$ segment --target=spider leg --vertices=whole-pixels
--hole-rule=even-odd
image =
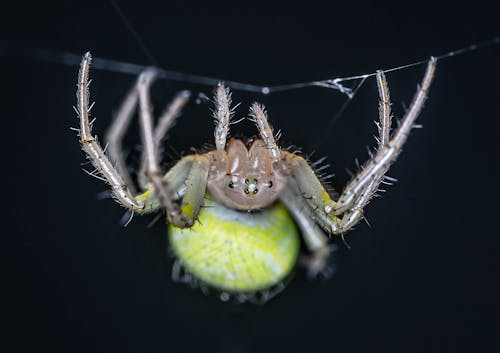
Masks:
[[[205,155],[194,155],[191,169],[187,178],[185,181],[185,191],[181,203],[181,211],[183,218],[187,220],[187,227],[192,226],[194,222],[198,217],[206,192],[206,188],[210,163],[209,158]]]
[[[169,129],[174,125],[176,118],[180,115],[183,108],[190,98],[190,91],[185,90],[178,93],[170,103],[160,117],[154,129],[153,136],[159,159],[161,154],[161,144]],[[146,158],[145,151],[144,149],[141,159],[141,165],[138,174],[138,180],[139,184],[143,190],[147,190],[149,188],[148,181],[146,174]]]
[[[342,193],[332,211],[334,214],[339,215],[355,207],[364,207],[369,201],[378,188],[391,164],[395,161],[412,128],[414,123],[420,112],[426,99],[428,90],[432,81],[434,75],[436,62],[436,58],[431,58],[428,63],[424,77],[421,84],[413,98],[411,105],[401,121],[400,125],[389,140],[387,137],[390,129],[381,128],[380,144],[376,154],[366,163],[364,168],[351,180]],[[389,97],[386,80],[382,72],[380,70],[377,74],[381,104],[381,124],[385,127],[384,119],[388,118],[384,114],[390,114],[389,105]]]
[[[346,187],[337,201],[333,201],[316,176],[313,170],[303,158],[288,152],[284,152],[284,159],[292,172],[291,178],[296,181],[301,194],[314,213],[315,219],[326,231],[336,234],[344,233],[355,225],[362,217],[364,208],[368,203],[382,181],[387,170],[397,157],[412,127],[414,122],[421,110],[434,75],[436,62],[436,58],[430,58],[423,80],[414,97],[412,103],[392,137],[390,139],[391,114],[390,110],[389,93],[384,75],[380,70],[377,74],[377,79],[380,97],[379,114],[380,121],[379,128],[379,146],[376,153]]]
[[[186,222],[182,224],[174,223],[177,227],[190,227],[198,217],[204,199],[210,163],[209,157],[205,154],[199,155],[189,155],[184,157],[173,166],[163,177],[164,182],[174,191],[172,196],[174,201],[180,203],[181,216]],[[152,212],[163,207],[155,191],[154,187],[151,187],[139,196],[144,200],[146,206],[143,212]]]
[[[80,141],[84,150],[96,169],[110,186],[117,201],[125,207],[141,213],[150,212],[163,208],[167,210],[167,216],[174,225],[181,227],[186,227],[192,225],[198,214],[204,198],[209,166],[209,159],[207,155],[192,155],[184,157],[178,162],[163,176],[157,161],[158,144],[161,140],[188,97],[187,92],[181,92],[174,101],[171,108],[163,115],[154,133],[151,109],[149,102],[149,88],[155,76],[154,70],[148,70],[141,74],[134,89],[130,92],[124,102],[109,134],[115,159],[122,158],[121,151],[121,141],[133,115],[136,104],[139,102],[141,135],[145,150],[146,168],[145,172],[152,186],[139,195],[133,193],[119,171],[114,166],[92,133],[89,118],[89,71],[91,60],[91,53],[86,53],[82,60],[78,78],[77,107],[80,123]],[[180,206],[175,202],[182,198]]]
[[[139,120],[141,132],[141,138],[144,150],[144,154],[146,167],[146,176],[153,187],[161,205],[166,211],[168,220],[175,225],[183,227],[187,226],[187,220],[183,218],[179,205],[175,201],[175,194],[168,183],[163,177],[163,173],[159,166],[156,146],[153,131],[153,127],[152,108],[150,102],[149,90],[154,77],[154,73],[150,71],[146,71],[140,75],[137,86],[139,99]]]
[[[181,200],[186,191],[186,181],[192,168],[194,156],[192,154],[184,157],[169,169],[163,178],[164,178],[174,192],[174,200]],[[139,196],[144,200],[145,206],[143,212],[153,212],[162,208],[162,207],[153,187],[149,187]]]
[[[115,167],[126,183],[132,193],[136,193],[135,187],[127,168],[123,154],[122,143],[125,134],[136,111],[138,100],[138,80],[126,96],[106,133],[107,153],[111,161],[115,162]],[[170,129],[183,108],[189,99],[190,95],[189,91],[185,90],[178,93],[167,107],[160,117],[154,131],[155,144],[159,147],[168,130]],[[141,166],[138,175],[138,181],[142,191],[148,190],[147,179],[145,175],[145,158],[143,153]],[[156,70],[150,69],[153,81],[156,77]]]
[[[227,137],[228,137],[230,121],[233,115],[231,108],[231,94],[228,88],[227,88],[220,82],[216,89],[215,96],[215,108],[213,112],[213,115],[216,122],[215,134],[215,138],[216,148],[220,153],[224,154],[225,150]]]
[[[312,251],[315,251],[327,245],[328,239],[321,228],[318,225],[315,219],[316,218],[311,209],[307,204],[304,198],[300,197],[300,192],[296,183],[293,179],[289,179],[280,196],[280,198],[293,216],[297,224],[304,235],[304,240],[308,249]]]
[[[191,95],[190,91],[184,90],[177,93],[173,100],[169,103],[165,110],[160,117],[154,131],[154,135],[155,143],[159,146],[164,138],[169,129],[172,127],[175,122],[176,118],[180,115],[182,110],[188,101]]]
[[[280,199],[287,208],[294,219],[300,230],[306,246],[312,255],[303,255],[300,262],[308,268],[308,276],[312,278],[316,277],[320,274],[328,276],[332,269],[328,265],[327,261],[331,251],[331,245],[328,243],[329,239],[318,224],[314,213],[305,200],[301,196],[300,191],[294,179],[290,178],[280,196]]]
[[[343,214],[341,218],[323,217],[323,223],[328,225],[328,228],[332,230],[332,233],[339,234],[343,234],[359,222],[363,215],[363,210],[370,200],[373,195],[377,190],[388,168],[383,173],[374,178],[367,185],[358,198],[351,204],[349,209]],[[389,143],[392,115],[390,105],[389,89],[383,71],[378,71],[376,76],[379,95],[379,122],[377,125],[379,129],[378,147],[378,151]],[[333,208],[341,206],[337,203]]]
[[[269,123],[266,111],[264,106],[258,103],[254,103],[250,109],[250,115],[252,119],[255,123],[259,131],[261,136],[267,147],[271,156],[273,163],[280,161],[280,150],[277,145],[272,129]]]
[[[103,177],[110,186],[113,193],[118,202],[125,207],[133,210],[140,211],[144,208],[144,203],[142,199],[138,199],[134,197],[125,181],[110,161],[100,145],[94,136],[92,136],[91,126],[89,120],[89,70],[91,59],[90,53],[86,53],[82,60],[78,78],[77,103],[77,108],[80,121],[80,141],[84,150],[96,169]]]
[[[128,93],[125,99],[122,103],[111,124],[107,131],[105,139],[107,146],[106,151],[111,161],[115,162],[115,167],[117,171],[122,177],[132,193],[136,194],[136,189],[126,166],[124,156],[123,157],[122,144],[123,138],[127,130],[134,115],[137,104],[138,98],[136,85],[135,85]]]
[[[379,150],[389,143],[391,129],[392,117],[389,90],[383,71],[378,71],[376,76],[379,95],[379,121],[377,124],[379,132],[378,143],[378,150]],[[345,220],[340,222],[344,224],[342,229],[347,227],[349,228],[357,222],[362,215],[362,213],[353,211],[356,210],[363,209],[376,191],[380,183],[383,179],[384,174],[375,178],[367,185],[365,190],[361,194],[359,198],[355,201],[356,205],[351,205],[352,212],[344,216]],[[338,203],[332,204],[333,209],[341,207]]]

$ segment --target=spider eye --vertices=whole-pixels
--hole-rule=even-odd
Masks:
[[[273,182],[271,181],[268,182],[268,186],[269,188],[273,187]]]
[[[257,194],[258,193],[258,189],[256,187],[253,192],[253,194]]]
[[[258,184],[258,179],[254,178],[245,178],[245,183],[246,185],[253,184]]]
[[[245,188],[244,191],[245,194],[249,194],[249,192],[248,188]]]
[[[234,188],[234,183],[231,181],[228,185],[229,188]]]

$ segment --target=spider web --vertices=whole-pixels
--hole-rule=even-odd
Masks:
[[[191,74],[162,68],[156,65],[157,79],[181,82],[213,87],[222,81],[233,90],[254,93],[263,95],[315,87],[329,89],[345,95],[346,99],[322,131],[322,135],[326,137],[352,101],[365,82],[376,75],[376,71],[358,75],[329,78],[322,80],[268,86],[229,80],[223,78]],[[80,65],[81,55],[68,52],[29,48],[16,46],[0,42],[0,56],[20,57],[41,62],[57,63],[73,67]],[[92,64],[93,70],[99,70],[137,76],[151,66],[104,58],[94,57]],[[476,51],[485,47],[500,44],[500,37],[496,37],[489,40],[473,44],[435,56],[433,57],[438,61]],[[136,42],[153,64],[157,62],[138,33],[114,1],[110,0],[117,13],[126,26]],[[427,63],[430,58],[421,60],[395,67],[378,70],[387,73],[423,65]],[[327,139],[319,137],[312,149],[317,149]]]
[[[316,139],[313,149],[319,148],[354,98],[360,89],[367,80],[377,75],[377,71],[388,73],[413,67],[424,65],[433,57],[438,61],[473,52],[488,46],[500,44],[500,36],[492,39],[476,43],[451,51],[407,64],[358,75],[329,78],[322,80],[311,81],[277,85],[259,85],[224,79],[224,78],[199,75],[170,70],[154,66],[158,79],[181,82],[213,87],[222,82],[233,90],[260,94],[264,96],[279,92],[283,92],[314,87],[319,88],[329,89],[345,95],[346,99],[321,132],[322,138]],[[42,62],[55,63],[73,67],[80,65],[81,55],[68,52],[22,47],[0,42],[0,56],[19,57]],[[137,76],[146,70],[151,68],[151,65],[145,65],[98,57],[93,57],[92,69]],[[156,65],[157,61],[147,47],[145,43],[115,1],[109,0],[118,15],[140,48],[152,63]],[[203,94],[199,93],[198,98],[207,98]]]

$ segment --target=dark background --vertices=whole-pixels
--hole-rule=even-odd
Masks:
[[[372,228],[362,223],[346,237],[350,250],[338,242],[342,259],[334,279],[310,282],[300,270],[283,294],[263,306],[229,304],[171,281],[164,223],[146,228],[152,217],[136,217],[128,227],[119,226],[123,210],[110,200],[98,200],[96,195],[106,187],[80,171],[84,156],[70,127],[78,125],[74,111],[77,68],[20,58],[12,46],[82,53],[90,49],[95,56],[151,65],[109,2],[48,2],[4,4],[1,24],[2,56],[2,133],[4,142],[2,175],[8,176],[7,189],[3,254],[5,277],[7,337],[16,345],[5,351],[42,350],[56,352],[130,351],[209,352],[482,352],[498,350],[499,281],[498,180],[500,46],[495,46],[438,62],[437,76],[421,119],[424,129],[414,130],[402,155],[389,174],[400,181],[369,206],[366,214]],[[173,70],[260,84],[281,84],[368,73],[417,61],[500,35],[497,10],[475,1],[466,5],[413,2],[395,4],[384,2],[313,4],[235,2],[225,5],[172,2],[120,1],[121,7],[160,65]],[[272,124],[283,131],[282,144],[294,143],[318,158],[327,154],[338,190],[349,178],[345,168],[356,170],[355,158],[367,159],[366,146],[374,144],[377,97],[375,80],[369,79],[330,132],[325,129],[346,98],[334,90],[311,88],[267,96],[234,91],[234,100],[241,103],[236,116],[245,116],[248,104],[257,99],[266,104]],[[180,153],[213,140],[209,104],[190,104],[169,138],[165,162],[172,162]],[[91,71],[96,134],[103,135],[115,109],[135,78],[117,73]],[[425,70],[424,65],[387,74],[395,113],[400,118]],[[211,87],[165,81],[156,84],[153,98],[159,110],[179,88],[211,96]],[[246,122],[235,127],[250,135],[256,131]],[[133,146],[137,139],[133,133],[128,140]]]

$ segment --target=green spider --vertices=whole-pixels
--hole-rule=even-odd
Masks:
[[[143,72],[121,107],[107,134],[107,155],[92,134],[89,119],[89,69],[92,56],[87,52],[82,59],[78,80],[77,109],[80,120],[79,136],[83,149],[104,181],[108,183],[117,201],[126,208],[142,214],[164,209],[169,223],[169,244],[178,260],[173,271],[178,278],[181,272],[204,286],[217,289],[223,299],[233,296],[250,300],[258,294],[265,301],[284,288],[284,283],[295,267],[299,256],[300,233],[311,255],[307,259],[306,264],[310,275],[314,276],[326,270],[330,249],[328,235],[344,234],[362,218],[364,208],[377,190],[391,164],[395,161],[423,105],[435,71],[436,59],[430,58],[423,80],[398,128],[391,136],[391,116],[388,86],[383,71],[378,71],[376,75],[379,93],[379,142],[377,151],[348,184],[338,199],[333,200],[304,158],[278,147],[264,107],[256,102],[250,107],[250,116],[259,130],[260,139],[227,139],[232,115],[230,91],[220,83],[215,91],[215,150],[183,157],[165,175],[159,167],[158,150],[163,138],[189,97],[186,91],[178,94],[154,127],[149,94],[149,89],[155,77],[154,69]],[[138,178],[141,192],[137,192],[127,171],[121,151],[121,142],[138,104],[143,147],[142,162]]]

